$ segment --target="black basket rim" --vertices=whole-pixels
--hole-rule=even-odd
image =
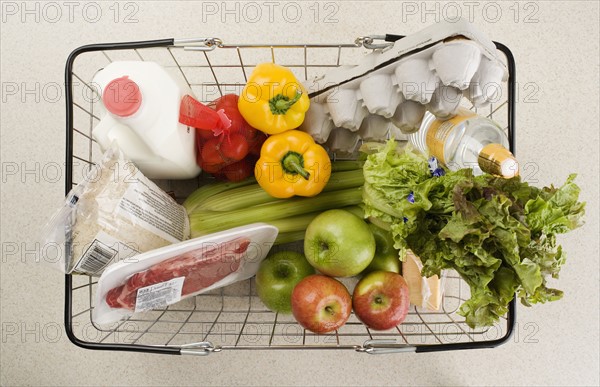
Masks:
[[[166,47],[174,46],[174,38],[165,39],[91,44],[81,46],[72,51],[68,56],[65,67],[66,135],[66,163],[65,196],[72,188],[72,173],[73,139],[72,133],[73,119],[73,94],[71,86],[73,81],[72,70],[76,58],[83,53],[96,51],[130,49]],[[97,350],[125,351],[177,355],[181,355],[181,348],[164,346],[139,345],[99,343],[82,340],[75,335],[72,328],[72,275],[65,274],[65,285],[64,323],[67,336],[73,344],[84,349]],[[516,323],[516,297],[508,304],[507,321],[507,330],[504,336],[498,339],[488,341],[426,345],[415,345],[417,352],[433,352],[471,349],[494,348],[507,343],[513,335]],[[505,55],[508,67],[508,139],[511,152],[515,155],[515,124],[516,68],[514,56],[509,48],[504,44],[494,41],[495,47]],[[398,35],[385,35],[396,41],[404,36]],[[299,350],[302,348],[289,348]]]

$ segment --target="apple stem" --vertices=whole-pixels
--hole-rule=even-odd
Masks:
[[[324,308],[326,309],[325,310],[328,314],[333,315],[334,313],[334,311],[332,307],[328,306]]]
[[[278,278],[287,278],[290,274],[290,267],[287,265],[279,265],[276,270],[276,274]]]

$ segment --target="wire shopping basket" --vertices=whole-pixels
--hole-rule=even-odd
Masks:
[[[191,298],[163,309],[142,313],[108,327],[95,324],[92,320],[97,278],[80,275],[65,275],[65,326],[68,337],[74,344],[88,349],[132,351],[171,354],[205,355],[223,350],[274,349],[343,349],[369,353],[419,352],[496,347],[510,338],[515,323],[516,301],[512,300],[507,313],[495,326],[472,330],[457,312],[461,304],[469,298],[469,288],[454,271],[445,280],[445,291],[440,310],[435,312],[412,306],[406,320],[390,331],[372,331],[352,315],[345,325],[332,333],[321,336],[305,330],[290,316],[271,312],[260,302],[252,279]],[[284,65],[292,70],[299,79],[308,79],[338,66],[355,64],[360,57],[371,50],[380,49],[403,37],[396,35],[358,38],[350,44],[301,44],[271,45],[227,44],[216,38],[175,40],[171,39],[122,43],[94,44],[80,47],[72,52],[67,61],[65,74],[66,94],[66,194],[70,191],[101,156],[100,148],[91,135],[93,128],[99,123],[103,107],[94,89],[90,83],[95,73],[113,61],[122,60],[154,61],[187,82],[201,102],[208,102],[228,93],[239,94],[254,66],[261,62],[270,61]],[[500,43],[495,43],[498,50],[503,53],[509,72],[508,82],[502,85],[502,99],[477,112],[500,123],[507,131],[511,152],[515,152],[514,136],[515,128],[515,62],[510,50]],[[186,181],[157,181],[158,185],[170,192],[180,201],[205,181],[197,179]]]

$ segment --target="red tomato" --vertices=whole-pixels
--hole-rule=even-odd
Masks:
[[[228,129],[230,133],[238,133],[244,131],[248,125],[242,116],[238,109],[238,96],[234,94],[227,94],[220,98],[215,101],[215,108],[217,111],[223,109],[224,112],[231,121],[232,122],[230,128]]]
[[[217,173],[222,170],[224,164],[215,164],[204,162],[200,164],[200,166],[204,172],[213,174]]]
[[[221,153],[220,149],[219,138],[214,138],[204,142],[201,148],[201,157],[204,163],[211,164],[222,164],[226,161]]]
[[[196,134],[198,139],[207,140],[211,140],[209,139],[215,138],[214,134],[212,130],[196,129]]]
[[[254,141],[260,136],[264,135],[263,133],[252,127],[248,124],[246,123],[244,130],[245,130],[245,135],[248,142],[252,142]]]
[[[227,94],[215,100],[217,110],[219,109],[223,109],[226,107],[234,107],[237,109],[239,97],[237,95],[233,94]]]
[[[202,160],[201,153],[199,145],[200,145],[197,141],[196,143],[196,162],[198,166],[201,166],[202,164]]]
[[[260,152],[263,144],[265,141],[267,137],[266,135],[260,132],[259,133],[255,139],[248,145],[250,145],[249,154],[257,156],[260,156]]]
[[[221,143],[220,149],[222,153],[225,158],[237,161],[242,160],[248,153],[248,143],[245,137],[240,134],[232,134],[224,137]]]
[[[222,169],[228,181],[235,182],[243,180],[253,175],[254,173],[254,162],[253,162],[247,158],[227,166]]]
[[[207,106],[216,111],[222,110],[231,122],[231,126],[223,131],[219,136],[214,136],[214,133],[210,130],[197,129],[196,142],[199,150],[197,158],[197,162],[205,171],[213,174],[219,171],[223,178],[230,179],[221,170],[226,166],[244,160],[251,150],[253,155],[258,156],[262,145],[266,138],[264,134],[250,126],[243,118],[238,109],[238,103],[239,97],[234,94],[227,94],[208,104]],[[232,167],[238,171],[242,164]],[[246,162],[244,176],[249,168]],[[249,163],[254,164],[256,160],[254,160]]]

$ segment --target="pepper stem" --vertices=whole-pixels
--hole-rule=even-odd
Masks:
[[[310,176],[310,173],[304,169],[304,165],[303,158],[300,154],[296,152],[290,151],[282,158],[281,163],[283,168],[286,173],[294,174],[298,174],[302,176],[306,180],[308,180]]]
[[[292,106],[294,104],[299,100],[302,95],[302,91],[297,91],[296,95],[291,99],[286,96],[282,94],[276,94],[273,98],[269,100],[269,106],[272,114],[277,115],[281,115],[285,114]]]

